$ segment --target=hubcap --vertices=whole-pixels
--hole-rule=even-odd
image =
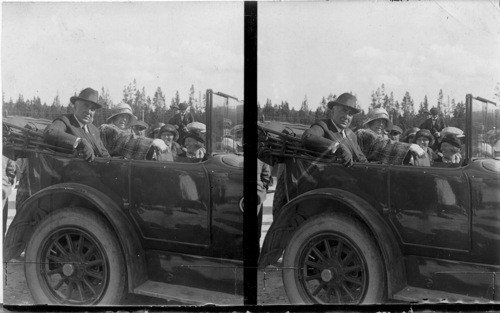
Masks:
[[[73,265],[69,264],[64,264],[62,268],[63,274],[66,276],[70,276],[74,273],[74,269]]]
[[[302,251],[299,261],[300,270],[298,273],[299,284],[306,296],[314,302],[321,303],[357,303],[361,302],[365,295],[368,283],[367,270],[367,264],[362,254],[357,247],[349,240],[338,234],[322,234],[311,239]]]
[[[42,249],[41,258],[38,266],[41,277],[41,282],[45,289],[57,303],[63,304],[82,305],[86,305],[98,302],[104,294],[109,278],[109,265],[103,248],[99,242],[94,236],[80,228],[75,228],[70,227],[57,230],[45,239],[42,245]]]
[[[329,282],[332,278],[333,277],[332,272],[328,269],[324,269],[321,273],[321,279],[325,282]]]

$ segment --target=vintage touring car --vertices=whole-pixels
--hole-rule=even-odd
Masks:
[[[368,163],[357,163],[351,168],[347,168],[301,146],[299,137],[289,128],[279,132],[263,125],[259,125],[259,158],[270,164],[283,166],[284,170],[278,181],[274,202],[274,218],[263,245],[259,262],[261,268],[277,264],[281,267],[285,290],[291,303],[383,303],[388,301],[431,302],[481,302],[500,301],[500,171],[500,160],[495,157],[492,142],[486,142],[487,134],[495,133],[499,126],[499,110],[494,103],[483,98],[466,95],[466,132],[463,162],[452,166],[436,163],[430,167]]]
[[[98,157],[90,163],[78,158],[72,150],[62,154],[43,142],[40,132],[24,129],[4,122],[3,154],[13,159],[24,158],[28,160],[27,175],[28,197],[23,202],[8,230],[4,243],[4,262],[8,262],[25,251],[25,271],[27,283],[35,302],[39,304],[98,305],[119,304],[126,293],[135,293],[193,304],[243,304],[243,208],[243,154],[237,152],[236,147],[228,147],[228,142],[235,144],[229,127],[243,123],[243,104],[234,97],[208,90],[206,96],[206,157],[202,160],[187,159],[176,162],[165,162]]]

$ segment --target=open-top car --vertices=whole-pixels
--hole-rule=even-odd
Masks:
[[[180,159],[175,162],[96,157],[93,162],[87,162],[78,157],[75,151],[62,152],[43,142],[42,131],[30,130],[10,124],[4,120],[3,154],[12,159],[27,158],[27,199],[18,199],[22,204],[8,230],[4,243],[4,263],[18,257],[24,251],[25,271],[27,283],[35,302],[39,304],[101,305],[118,304],[127,293],[135,293],[193,304],[243,304],[243,208],[243,155],[227,145],[221,145],[233,126],[243,123],[243,103],[234,97],[208,90],[206,94],[206,156],[202,159]]]
[[[259,262],[261,268],[278,264],[282,269],[284,287],[291,303],[382,303],[387,301],[448,302],[485,302],[500,301],[500,160],[494,156],[494,142],[487,142],[488,134],[498,131],[500,111],[494,102],[467,94],[464,146],[462,162],[458,164],[436,163],[429,167],[405,164],[393,165],[370,163],[356,163],[349,169],[317,152],[305,149],[291,128],[287,128],[281,132],[259,125],[259,159],[273,165],[284,164],[283,174],[279,178],[275,194],[273,222],[264,241]]]

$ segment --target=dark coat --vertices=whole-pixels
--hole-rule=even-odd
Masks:
[[[333,123],[330,119],[324,119],[313,124],[309,129],[305,131],[302,137],[302,142],[305,147],[320,152],[326,151],[333,142],[339,142],[343,141],[348,147],[353,157],[353,161],[360,162],[366,162],[366,158],[363,153],[358,144],[357,137],[351,129],[347,128],[345,129],[346,139],[343,138]],[[325,132],[324,125],[326,125],[328,132]]]
[[[169,161],[176,161],[178,156],[180,156],[183,152],[182,148],[176,141],[172,142],[171,151],[169,152],[164,151],[166,152],[157,153],[155,157],[157,161],[162,161],[160,162]]]
[[[194,118],[192,114],[187,112],[186,113],[183,117],[180,113],[175,114],[168,122],[167,124],[170,124],[178,127],[178,130],[182,138],[184,136],[182,136],[186,131],[184,128],[190,123],[194,122]]]
[[[102,157],[111,157],[101,140],[99,131],[97,127],[91,123],[87,125],[89,133],[86,133],[74,116],[74,114],[67,114],[57,118],[45,129],[44,134],[46,142],[52,145],[66,149],[72,149],[75,142],[78,137],[87,140],[91,145],[94,151],[95,156]]]
[[[432,125],[432,118],[429,118],[422,123],[419,128],[422,129],[426,129],[430,131],[433,135],[437,132],[441,132],[446,126],[446,124],[443,118],[439,116],[438,116],[434,125]]]

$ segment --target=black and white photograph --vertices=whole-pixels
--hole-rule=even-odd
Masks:
[[[274,2],[258,3],[258,188],[262,214],[258,282],[258,304],[389,304],[498,303],[500,260],[500,9],[498,1],[332,1],[328,2]]]
[[[452,307],[498,308],[500,301],[500,61],[500,2],[495,0],[339,1],[259,1],[1,2],[2,175],[3,183],[2,245],[0,251],[3,285],[0,301],[7,309],[22,310],[103,306],[102,310],[136,308],[224,311],[309,310],[373,310],[401,308],[409,312]]]
[[[3,192],[3,303],[10,306],[53,305],[85,306],[108,305],[243,305],[243,126],[244,2],[3,2],[1,39]]]

